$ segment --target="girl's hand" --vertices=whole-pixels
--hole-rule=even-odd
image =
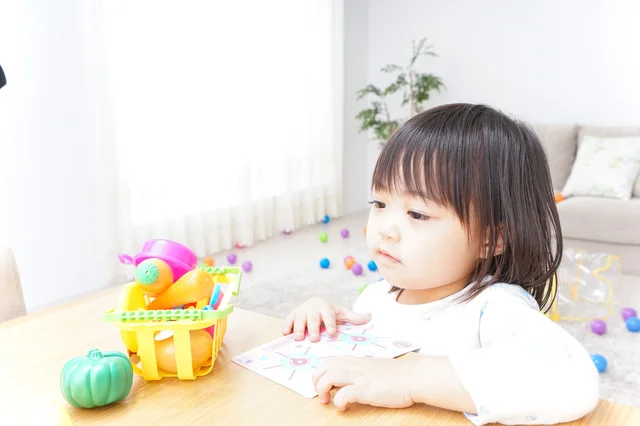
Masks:
[[[330,391],[334,387],[341,388],[336,393],[333,399],[335,406],[341,411],[345,410],[350,403],[357,403],[390,408],[405,408],[414,404],[411,394],[411,390],[415,385],[415,373],[412,361],[407,360],[344,357],[330,358],[317,368],[313,375],[313,381],[321,404],[327,404],[331,399]]]
[[[329,336],[336,333],[336,324],[349,323],[355,325],[360,325],[368,323],[371,319],[371,314],[357,314],[348,309],[331,305],[319,298],[312,298],[304,303],[289,314],[285,320],[283,330],[284,335],[290,334],[293,330],[295,340],[303,340],[305,336],[305,330],[307,330],[312,342],[320,340],[320,327],[323,323]]]

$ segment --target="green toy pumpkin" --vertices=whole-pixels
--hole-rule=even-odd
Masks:
[[[91,349],[86,357],[76,357],[67,361],[61,372],[60,383],[62,393],[66,401],[73,406],[79,408],[92,408],[107,405],[124,399],[129,393],[132,387],[133,379],[133,370],[130,361],[127,356],[119,352],[101,352],[96,349]]]

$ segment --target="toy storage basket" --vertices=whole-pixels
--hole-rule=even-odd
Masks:
[[[114,312],[113,308],[102,315],[102,320],[116,325],[121,332],[134,332],[138,343],[138,353],[128,351],[134,372],[148,381],[161,379],[165,377],[177,377],[181,380],[193,380],[197,377],[203,376],[211,372],[226,333],[228,317],[234,310],[233,305],[224,302],[232,295],[237,296],[239,292],[241,273],[232,277],[219,310],[190,309],[158,310],[145,310],[122,312]],[[156,356],[155,337],[159,331],[173,331],[177,374],[171,373],[158,368]],[[190,331],[206,329],[213,326],[212,341],[212,357],[198,368],[194,370],[192,362]],[[139,364],[134,359],[136,355],[139,359]]]

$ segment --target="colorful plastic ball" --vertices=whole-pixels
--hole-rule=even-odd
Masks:
[[[282,231],[284,235],[290,235],[292,232],[292,230],[287,229]]]
[[[205,264],[206,265],[210,267],[213,267],[215,263],[215,261],[213,257],[206,257],[203,259]]]
[[[364,226],[363,231],[363,232],[366,236],[367,227],[365,226]]]
[[[330,264],[330,262],[328,258],[323,258],[320,260],[320,264],[321,268],[325,269],[329,268]]]
[[[241,249],[243,249],[247,246],[239,243],[237,243],[235,244],[236,248]]]
[[[629,317],[626,321],[626,326],[629,331],[634,332],[640,332],[640,319],[636,317]]]
[[[250,272],[252,269],[252,262],[247,260],[242,263],[242,269],[246,272]]]
[[[601,335],[605,333],[607,328],[605,321],[604,321],[600,319],[595,319],[591,322],[590,327],[592,332],[598,335]]]
[[[322,220],[322,222],[326,224],[327,223],[329,223],[330,219],[331,218],[327,215],[326,214]]]
[[[354,258],[350,258],[345,261],[345,267],[348,269],[352,269],[352,267],[357,263]]]
[[[235,264],[237,260],[237,255],[234,253],[229,253],[226,257],[229,264]]]
[[[322,243],[326,243],[328,240],[328,236],[326,232],[322,232],[319,237],[319,238]]]
[[[628,307],[629,308],[624,308],[621,312],[622,317],[624,321],[627,321],[628,318],[633,317],[637,317],[637,312],[634,308]]]
[[[361,275],[363,271],[363,268],[361,264],[356,263],[351,267],[351,271],[355,274],[353,275]]]
[[[608,365],[607,361],[603,356],[598,354],[595,354],[590,356],[599,373],[604,373],[606,370]]]
[[[345,228],[341,230],[341,236],[344,238],[348,238],[349,236],[349,230]]]
[[[368,262],[368,269],[373,272],[375,272],[378,268],[376,263],[374,262],[376,261],[370,260],[372,261]]]
[[[353,259],[353,256],[348,255],[348,257],[347,255],[344,259],[344,260],[345,265],[348,259]]]

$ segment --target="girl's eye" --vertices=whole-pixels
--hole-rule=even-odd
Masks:
[[[379,201],[375,200],[375,201],[368,202],[371,204],[377,209],[383,209],[385,206],[385,204]]]
[[[408,211],[408,213],[407,213],[412,219],[424,221],[423,220],[428,220],[428,216],[424,215],[424,214],[413,211]]]

